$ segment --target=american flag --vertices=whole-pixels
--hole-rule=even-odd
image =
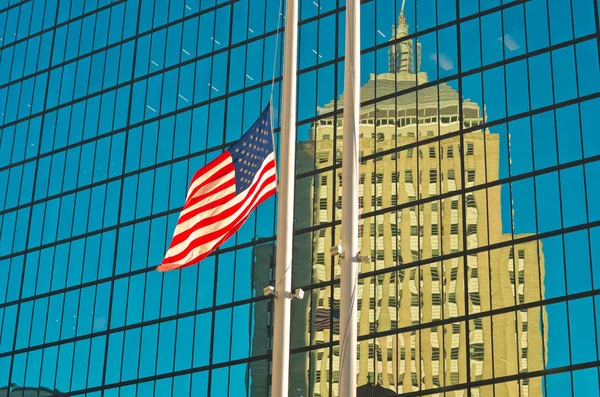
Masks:
[[[205,258],[222,244],[240,228],[253,210],[261,203],[276,192],[276,168],[274,156],[270,108],[270,104],[262,113],[260,117],[245,134],[224,153],[196,172],[189,187],[184,206],[179,217],[171,244],[161,265],[157,267],[157,271],[166,271],[185,267],[197,263]]]
[[[330,329],[331,325],[331,317],[333,317],[333,331],[339,333],[339,309],[333,309],[333,315],[331,315],[331,310],[326,308],[317,308],[315,315],[315,331],[321,331],[326,329]]]

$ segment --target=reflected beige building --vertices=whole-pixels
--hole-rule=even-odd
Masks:
[[[426,73],[419,72],[421,44],[404,41],[389,48],[389,73],[373,75],[361,90],[361,101],[379,97],[390,98],[362,108],[360,123],[360,156],[383,154],[360,164],[359,209],[363,215],[375,211],[377,215],[361,219],[359,229],[361,253],[371,255],[372,263],[362,263],[361,273],[401,266],[400,269],[361,279],[358,286],[359,338],[375,332],[385,335],[360,341],[358,351],[358,385],[377,384],[398,394],[460,384],[487,379],[543,369],[546,350],[541,335],[547,331],[545,317],[540,308],[507,312],[490,317],[479,313],[540,300],[543,296],[543,257],[537,241],[488,251],[477,248],[512,240],[512,236],[502,231],[500,186],[479,189],[475,187],[498,179],[500,148],[499,136],[487,130],[477,130],[464,135],[464,143],[458,135],[461,105],[465,129],[478,126],[485,117],[479,105],[466,99],[461,104],[457,92],[447,84],[426,87],[401,96],[394,95],[428,82]],[[304,361],[310,396],[338,396],[339,353],[337,347],[317,350]],[[341,218],[341,168],[317,174],[313,180],[312,219],[315,225],[328,223]],[[306,316],[311,326],[304,345],[316,345],[339,339],[339,334],[315,325],[317,313],[327,311],[335,323],[335,309],[339,307],[339,286],[314,290],[305,314],[295,311],[293,323],[299,324],[298,316]],[[311,140],[314,144],[314,167],[324,169],[341,160],[343,127],[342,121],[331,116],[319,120],[311,129]],[[312,235],[312,283],[319,283],[339,278],[340,268],[337,258],[330,256],[329,249],[339,236],[339,226],[324,228]],[[472,396],[542,396],[540,378],[472,389]],[[402,37],[409,32],[402,13],[393,36]],[[438,394],[448,396],[467,396],[466,389]],[[334,111],[332,102],[319,110],[323,115]],[[395,147],[407,147],[402,151],[384,154]],[[416,260],[425,263],[417,267],[409,267]],[[405,205],[419,200],[420,205]],[[399,204],[402,210],[391,211]],[[435,260],[442,255],[450,259]],[[474,253],[464,256],[465,249]],[[342,97],[337,106],[344,106]]]

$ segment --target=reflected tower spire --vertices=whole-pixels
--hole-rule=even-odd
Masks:
[[[403,0],[400,13],[398,17],[398,21],[397,26],[392,26],[392,37],[390,40],[391,44],[388,51],[388,57],[389,61],[388,72],[393,73],[406,72],[411,74],[418,73],[420,68],[420,43],[416,42],[416,68],[415,70],[414,47],[413,40],[410,40],[395,42],[399,39],[408,35],[409,26],[406,21],[406,18],[404,14],[405,4],[405,0]]]

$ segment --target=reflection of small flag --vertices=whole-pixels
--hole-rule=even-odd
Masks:
[[[333,317],[333,331],[339,333],[339,309],[335,309],[331,310],[326,308],[316,308],[315,325],[315,331],[321,331],[326,329],[330,329],[331,325],[331,317]]]
[[[276,176],[270,113],[270,104],[263,112],[261,116],[245,134],[224,153],[196,172],[189,188],[184,206],[177,223],[172,241],[163,261],[157,270],[164,271],[185,267],[199,262],[222,244],[240,228],[253,210],[262,202],[274,194],[276,190]]]

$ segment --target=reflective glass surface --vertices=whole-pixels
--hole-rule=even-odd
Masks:
[[[269,396],[274,302],[263,295],[263,287],[274,283],[277,196],[264,201],[235,235],[199,265],[165,273],[155,272],[168,246],[192,175],[245,133],[272,97],[276,145],[280,132],[285,3],[275,0],[0,0],[0,396]],[[359,396],[600,396],[600,117],[600,1],[596,0],[365,0],[361,1],[361,112],[360,116],[359,247],[372,261],[361,263],[358,290],[357,392]],[[305,289],[305,298],[292,303],[290,397],[339,396],[340,262],[328,249],[339,242],[341,214],[345,0],[299,0],[297,137],[294,229],[293,287]]]

